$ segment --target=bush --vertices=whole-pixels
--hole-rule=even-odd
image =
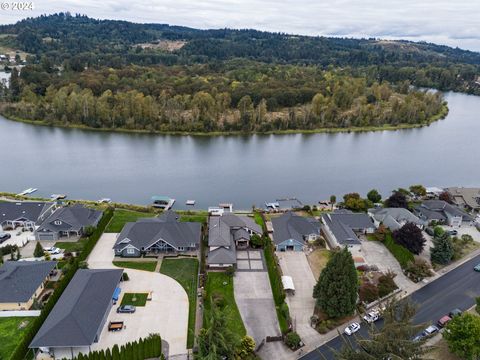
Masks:
[[[405,269],[405,273],[412,281],[417,282],[418,282],[424,279],[424,278],[432,276],[433,274],[429,265],[425,260],[421,259],[415,259],[415,260],[409,263]]]
[[[33,254],[35,258],[39,258],[43,256],[44,256],[44,251],[42,246],[40,242],[37,242],[34,250],[34,254]]]
[[[369,282],[365,282],[360,286],[359,291],[359,295],[360,301],[368,304],[378,299],[379,297],[379,290],[376,285],[373,284]]]
[[[291,332],[287,334],[285,338],[285,343],[290,349],[295,350],[299,348],[301,343],[301,339],[299,335],[295,332]]]
[[[398,245],[402,245],[414,254],[418,255],[422,252],[426,241],[421,230],[413,223],[408,222],[399,229],[395,230],[392,235],[394,240]]]
[[[407,267],[409,262],[413,262],[414,260],[414,256],[409,250],[402,246],[395,243],[390,233],[385,238],[384,244],[400,264],[402,268],[406,268]]]
[[[378,281],[379,281],[378,286],[378,294],[380,298],[382,298],[387,295],[398,289],[398,287],[395,282],[394,279],[396,275],[396,274],[392,272],[388,272],[380,277]]]
[[[259,234],[253,234],[250,239],[250,246],[254,248],[259,248],[263,247],[264,243],[264,241],[263,237],[258,235]]]
[[[124,272],[123,272],[122,276],[122,280],[125,281],[129,281],[129,278],[128,273]]]
[[[226,274],[231,277],[233,277],[235,274],[235,268],[233,266],[229,266],[226,270]]]

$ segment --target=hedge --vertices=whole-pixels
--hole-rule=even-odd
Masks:
[[[408,263],[414,261],[414,256],[408,249],[401,245],[395,243],[391,234],[387,234],[383,243],[397,260],[400,264],[403,269],[407,267]]]
[[[58,300],[78,269],[80,262],[85,260],[93,249],[108,223],[113,215],[113,209],[108,208],[104,213],[97,227],[87,240],[84,248],[78,258],[73,258],[62,278],[58,283],[56,290],[52,294],[39,315],[34,321],[31,327],[25,334],[23,338],[19,343],[17,347],[8,360],[24,360],[29,350],[29,345]]]

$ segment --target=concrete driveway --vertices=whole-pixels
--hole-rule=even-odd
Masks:
[[[159,273],[130,269],[125,269],[129,276],[130,280],[120,284],[122,294],[134,292],[138,293],[154,291],[152,300],[147,302],[146,307],[137,307],[137,311],[133,314],[116,314],[116,305],[112,308],[105,326],[101,334],[99,342],[92,346],[92,350],[105,349],[111,347],[115,344],[121,345],[136,340],[141,337],[146,337],[152,333],[159,333],[163,339],[169,343],[170,355],[187,353],[186,347],[187,339],[189,302],[187,295],[182,286],[171,278]],[[112,261],[114,256],[112,248],[115,242],[117,234],[113,233],[104,233],[87,260],[90,268],[114,268]],[[121,320],[125,321],[126,329],[118,332],[107,332],[108,321]]]
[[[295,295],[288,295],[286,300],[289,307],[293,325],[299,335],[307,346],[316,344],[321,338],[320,334],[310,326],[310,319],[313,314],[315,305],[315,301],[312,296],[314,287],[316,282],[304,252],[276,252],[284,276],[291,276],[295,287]]]

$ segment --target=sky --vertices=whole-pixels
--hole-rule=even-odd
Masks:
[[[204,29],[211,28],[247,28],[295,34],[352,37],[374,37],[388,39],[405,39],[415,41],[427,41],[480,52],[480,0],[291,0],[108,0],[33,0],[33,10],[21,10],[3,9],[5,3],[11,4],[15,1],[1,0],[2,9],[0,11],[0,24],[13,23],[23,18],[64,11],[85,14],[94,18],[126,20],[147,23],[165,23]]]

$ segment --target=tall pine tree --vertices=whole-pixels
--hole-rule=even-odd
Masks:
[[[319,279],[314,288],[313,296],[316,300],[317,306],[327,315],[332,318],[337,318],[346,316],[352,314],[356,306],[358,291],[358,278],[353,259],[346,247],[342,250],[334,253],[320,275]]]
[[[430,249],[431,251],[431,261],[438,264],[443,265],[449,264],[454,255],[454,250],[452,242],[450,236],[445,232],[434,237],[433,241],[434,247]]]

